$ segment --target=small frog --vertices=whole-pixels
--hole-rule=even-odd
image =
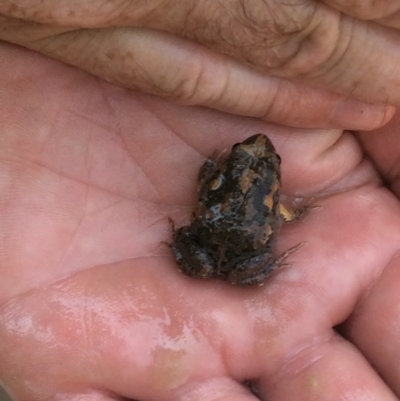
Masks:
[[[171,246],[180,270],[191,277],[204,278],[215,277],[233,284],[244,286],[261,285],[266,277],[282,265],[283,260],[303,244],[300,244],[288,250],[276,258],[274,253],[280,227],[285,222],[298,220],[304,213],[305,207],[291,213],[280,203],[280,189],[281,185],[280,158],[270,140],[264,134],[257,134],[233,146],[230,154],[225,157],[211,157],[204,163],[199,172],[199,201],[193,214],[191,224],[177,229],[173,228],[173,241]]]

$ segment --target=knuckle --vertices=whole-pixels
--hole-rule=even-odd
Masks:
[[[336,49],[338,38],[338,26],[340,22],[340,13],[321,3],[311,0],[289,0],[284,3],[273,0],[240,0],[240,12],[235,12],[235,19],[221,31],[222,50],[264,71],[268,71],[277,76],[286,77],[293,77],[311,73],[332,56]]]
[[[159,96],[172,99],[180,104],[193,105],[201,103],[201,91],[205,92],[205,86],[209,86],[203,70],[200,63],[195,61],[180,61],[183,63],[173,65],[169,62],[162,68],[147,68],[146,60],[139,63],[137,59],[130,68],[130,77],[134,76],[133,83],[131,78],[123,76],[122,82],[128,81],[131,89],[139,90]]]
[[[265,7],[266,10],[255,13],[249,10],[245,10],[246,19],[243,23],[243,30],[249,30],[248,36],[253,35],[252,40],[255,46],[249,46],[249,44],[245,44],[247,48],[251,49],[250,53],[257,63],[267,63],[267,67],[280,67],[280,64],[288,57],[287,53],[292,43],[306,31],[309,24],[309,15],[305,16],[303,7],[300,12],[292,10],[286,14],[284,7],[274,6],[276,7]],[[267,4],[264,0],[263,4]]]
[[[227,84],[227,79],[222,73],[220,79],[216,79],[216,75],[219,75],[217,70],[212,71],[208,68],[199,60],[192,60],[186,64],[179,74],[176,75],[176,79],[169,84],[169,94],[177,101],[182,104],[189,105],[194,105],[205,104],[209,105],[215,102],[222,98],[225,92]]]
[[[273,71],[279,75],[295,77],[301,77],[306,75],[315,74],[320,70],[339,59],[346,53],[347,41],[343,41],[344,37],[340,34],[340,17],[336,20],[322,21],[314,25],[311,29],[295,38],[290,44],[287,49],[284,49],[284,55],[280,57],[281,63],[279,70],[275,69]]]
[[[333,7],[340,9],[349,14],[361,19],[368,20],[376,20],[392,16],[399,12],[399,7],[398,3],[390,0],[345,0],[347,1],[339,0],[325,0],[325,2]]]
[[[284,3],[276,0],[257,0],[259,1],[240,0],[242,12],[239,21],[251,28],[259,30],[262,33],[268,32],[279,35],[284,35],[295,34],[302,31],[309,24],[309,20],[312,15],[315,8],[315,4],[314,0],[290,0]]]

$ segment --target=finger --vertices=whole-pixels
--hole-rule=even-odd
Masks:
[[[375,166],[389,187],[395,194],[400,199],[400,165],[399,161],[400,153],[400,143],[398,139],[399,135],[400,119],[400,114],[396,113],[394,117],[388,125],[372,132],[361,132],[357,134],[359,141],[368,157],[372,159]]]
[[[355,310],[351,319],[343,327],[343,332],[363,353],[369,359],[386,383],[388,383],[398,396],[400,396],[400,368],[399,364],[400,354],[400,340],[399,333],[400,311],[398,307],[400,304],[400,294],[399,290],[400,276],[400,260],[398,254],[391,259],[381,275],[371,289],[367,295],[359,304]]]
[[[276,2],[274,10],[279,15],[273,18],[267,10],[259,11],[260,18],[248,9],[243,16],[238,10],[234,21],[228,21],[233,25],[230,30],[240,33],[231,38],[228,32],[206,31],[201,37],[192,35],[189,31],[187,36],[199,40],[213,48],[249,63],[261,70],[277,76],[312,85],[368,102],[400,105],[400,93],[397,89],[400,83],[400,74],[396,66],[400,63],[399,33],[372,23],[355,19],[318,3],[306,2],[304,8],[299,7],[294,15],[291,4],[289,11],[284,7],[280,8],[280,2]],[[278,35],[272,28],[273,23],[277,25]],[[214,20],[211,25],[217,26],[218,22]]]
[[[362,0],[320,0],[328,5],[337,9],[346,14],[351,15],[357,18],[367,20],[372,20],[386,26],[399,28],[400,24],[400,1],[384,0],[377,1],[369,0],[368,1]]]
[[[146,3],[146,7],[138,7],[136,1],[126,8],[125,2],[114,2],[108,7],[99,7],[94,0],[88,13],[88,2],[78,5],[68,2],[52,2],[48,0],[37,3],[33,0],[19,8],[12,0],[3,3],[1,11],[10,16],[25,19],[31,18],[36,22],[68,25],[77,27],[118,25],[145,26],[174,33],[202,43],[209,47],[276,76],[295,80],[308,85],[312,85],[369,103],[378,103],[400,105],[400,73],[397,67],[400,61],[399,34],[375,24],[355,19],[319,2],[311,1],[285,4],[281,2],[253,0],[246,1],[234,0],[227,2],[210,2],[203,0],[197,2],[194,8],[190,2],[179,2],[172,8],[169,1],[155,0]]]
[[[214,53],[196,44],[162,32],[143,29],[122,29],[112,29],[70,32],[31,41],[24,44],[29,48],[43,52],[50,56],[79,67],[108,80],[123,86],[148,93],[166,97],[185,105],[202,105],[223,111],[246,116],[257,117],[286,125],[312,128],[321,126],[350,129],[373,129],[386,123],[394,113],[394,108],[389,106],[364,104],[331,92],[310,88],[304,85],[291,83],[287,80],[268,76],[225,56]],[[24,29],[20,36],[32,37]],[[36,38],[40,38],[42,34],[35,30]]]
[[[116,395],[101,393],[97,391],[89,391],[85,392],[81,392],[77,393],[75,392],[57,393],[57,394],[47,398],[48,401],[83,401],[81,400],[90,401],[121,401],[121,397]]]
[[[202,382],[190,383],[184,386],[177,391],[174,397],[174,401],[196,401],[200,400],[215,401],[228,401],[232,400],[239,401],[256,401],[260,399],[252,394],[249,388],[229,378],[222,377]]]
[[[262,398],[266,400],[296,400],[300,401],[317,400],[322,401],[348,399],[367,399],[384,401],[397,399],[392,392],[362,356],[349,344],[335,337],[329,341],[311,346],[305,347],[281,369],[278,373],[271,376],[264,377],[258,382],[257,387]]]

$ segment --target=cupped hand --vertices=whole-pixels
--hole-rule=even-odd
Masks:
[[[202,105],[244,116],[260,117],[266,120],[297,127],[328,127],[350,129],[371,129],[385,124],[394,113],[394,106],[400,106],[400,45],[398,1],[367,2],[358,0],[312,0],[308,1],[244,0],[215,1],[197,0],[98,1],[6,0],[0,3],[0,39],[27,47],[76,66],[112,82],[133,89],[170,98],[187,105]]]
[[[261,400],[328,400],[347,399],[396,400],[399,393],[399,283],[400,205],[396,196],[383,186],[373,162],[367,159],[359,142],[352,134],[334,130],[299,131],[205,109],[176,106],[158,99],[117,88],[87,74],[29,52],[3,45],[0,60],[0,119],[1,123],[0,148],[0,382],[18,400],[112,400],[124,398],[143,400],[256,400],[256,396],[242,383],[250,381]],[[165,242],[170,240],[169,216],[179,225],[187,223],[196,199],[196,174],[202,162],[216,149],[223,149],[259,131],[269,135],[283,159],[283,190],[286,196],[322,196],[313,201],[317,206],[304,221],[283,227],[278,245],[278,253],[301,242],[308,243],[287,260],[293,266],[276,272],[262,287],[238,288],[219,281],[192,279],[180,274]]]

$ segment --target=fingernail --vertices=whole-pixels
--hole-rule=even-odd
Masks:
[[[352,130],[371,130],[385,125],[393,116],[396,110],[395,106],[379,104],[371,104],[360,102],[351,99],[347,99],[339,103],[335,111],[333,111],[331,118],[331,123],[337,128]]]

